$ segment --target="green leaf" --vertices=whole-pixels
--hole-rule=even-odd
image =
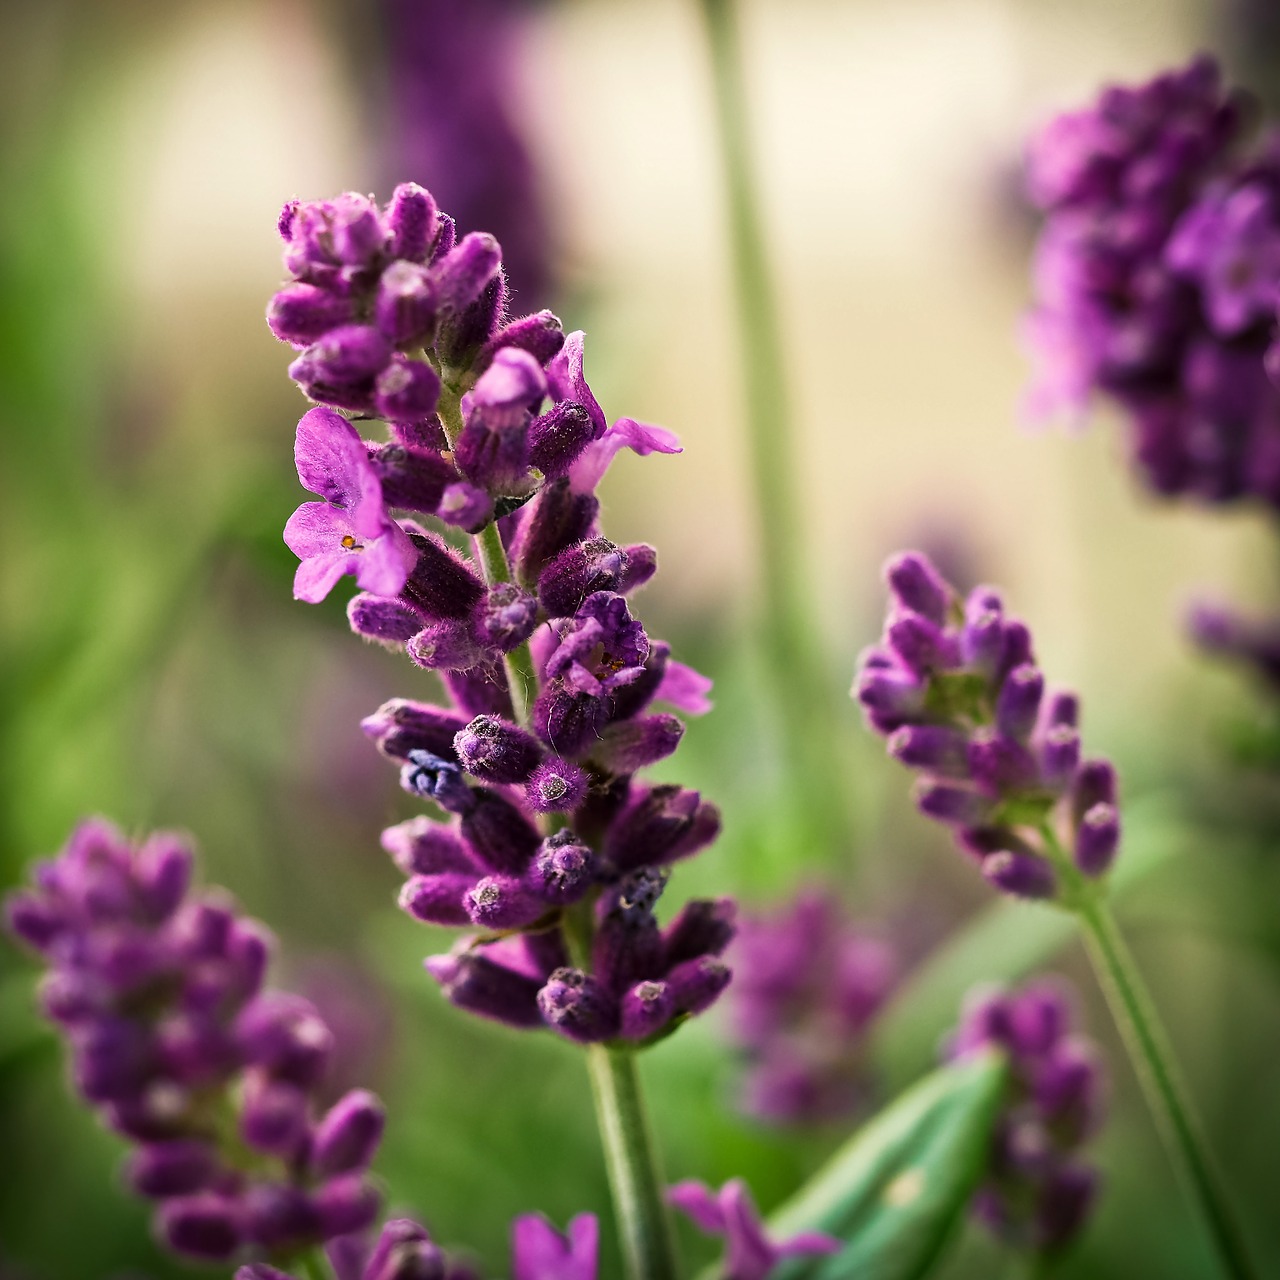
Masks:
[[[905,1093],[860,1129],[816,1176],[768,1220],[771,1236],[782,1240],[802,1231],[820,1230],[848,1241],[841,1253],[821,1258],[795,1259],[778,1268],[770,1280],[915,1280],[924,1275],[941,1253],[984,1170],[992,1126],[1005,1081],[1005,1061],[993,1053],[958,1065],[939,1068]]]

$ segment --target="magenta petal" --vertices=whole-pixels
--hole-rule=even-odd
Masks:
[[[835,1237],[816,1232],[799,1233],[774,1247],[778,1258],[822,1254],[834,1254],[843,1247],[844,1242]]]
[[[557,1231],[552,1224],[540,1215],[519,1216],[512,1225],[512,1258],[513,1280],[597,1280],[598,1223],[593,1214],[582,1214],[570,1221],[567,1236]]]
[[[391,521],[388,531],[366,545],[365,550],[358,555],[356,564],[351,571],[355,572],[357,584],[361,589],[383,596],[396,596],[402,590],[416,563],[418,553],[403,530]]]
[[[594,429],[594,435],[597,440],[606,433],[606,420],[602,410],[586,382],[583,369],[584,357],[584,332],[579,330],[567,335],[563,346],[546,368],[548,388],[552,397],[557,401],[572,400],[586,408]]]
[[[586,447],[569,471],[571,487],[576,492],[590,492],[594,489],[607,470],[615,455],[625,446],[642,456],[655,452],[671,454],[682,451],[678,437],[666,429],[624,418],[619,420],[598,439]]]
[[[342,537],[357,533],[347,513],[327,503],[302,503],[288,520],[283,532],[283,541],[299,558],[305,560],[315,556],[327,555],[341,549]]]
[[[672,660],[667,663],[663,675],[653,696],[655,701],[663,701],[691,715],[705,714],[713,708],[708,696],[713,686],[713,681],[685,664]]]
[[[360,557],[359,553],[341,552],[309,557],[300,563],[295,574],[293,593],[296,599],[309,603],[320,603],[344,575],[355,570]]]
[[[295,460],[300,482],[310,491],[339,506],[351,507],[359,497],[363,472],[370,470],[364,442],[350,422],[331,408],[317,407],[307,412],[298,423],[295,440]]]
[[[366,459],[364,465],[357,473],[358,485],[353,497],[353,507],[351,519],[354,530],[364,539],[381,537],[394,522],[387,515],[380,478]]]
[[[726,1219],[719,1197],[704,1184],[695,1180],[689,1180],[676,1184],[668,1189],[666,1198],[671,1205],[688,1216],[701,1231],[710,1234],[720,1234],[725,1231]]]

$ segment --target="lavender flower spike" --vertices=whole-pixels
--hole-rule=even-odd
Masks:
[[[923,776],[916,798],[923,813],[953,827],[960,846],[975,859],[988,882],[1013,897],[1058,899],[1074,907],[1111,866],[1121,837],[1114,771],[1108,762],[1080,760],[1077,703],[1072,694],[1045,695],[1043,675],[1035,664],[1031,636],[1025,625],[1006,616],[998,593],[979,586],[963,602],[922,554],[907,552],[891,560],[884,571],[893,597],[881,644],[863,654],[853,690],[873,728],[887,736],[890,753]]]
[[[688,1216],[701,1231],[725,1237],[726,1251],[721,1280],[766,1280],[778,1263],[788,1258],[837,1253],[843,1245],[838,1239],[821,1233],[803,1233],[783,1242],[772,1242],[766,1235],[748,1187],[742,1179],[732,1179],[718,1193],[698,1181],[686,1181],[669,1188],[668,1199],[673,1206]]]

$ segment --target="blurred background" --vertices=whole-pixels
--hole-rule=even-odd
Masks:
[[[318,608],[295,603],[281,527],[298,500],[291,437],[304,403],[261,316],[281,273],[274,219],[283,201],[421,181],[466,229],[491,229],[505,246],[518,310],[547,305],[589,336],[588,375],[607,414],[663,423],[683,437],[683,456],[620,459],[604,489],[610,536],[658,545],[662,571],[639,605],[649,630],[716,681],[715,705],[662,770],[722,804],[725,837],[676,877],[669,895],[736,893],[759,906],[820,880],[899,948],[909,969],[985,911],[986,887],[909,805],[909,783],[845,698],[856,652],[879,632],[882,559],[904,544],[930,549],[963,585],[996,580],[1032,628],[1049,679],[1084,693],[1088,747],[1118,760],[1145,872],[1121,907],[1260,1255],[1280,1272],[1274,1191],[1280,1100],[1271,1082],[1280,1030],[1280,788],[1249,746],[1266,727],[1259,691],[1193,652],[1180,625],[1185,603],[1201,590],[1265,609],[1280,594],[1277,534],[1260,513],[1157,503],[1129,475],[1118,423],[1098,412],[1082,432],[1028,430],[1018,414],[1027,368],[1016,339],[1036,223],[1018,193],[1020,141],[1046,114],[1210,48],[1262,101],[1280,103],[1280,23],[1267,0],[842,0],[754,0],[741,6],[753,128],[790,368],[813,626],[824,655],[841,789],[814,799],[830,838],[797,837],[795,781],[780,756],[757,645],[760,610],[720,176],[703,33],[691,1],[224,0],[203,4],[9,2],[0,54],[7,101],[0,119],[0,535],[8,552],[0,579],[0,873],[7,889],[86,812],[105,812],[133,831],[176,825],[199,839],[206,881],[224,884],[282,937],[277,979],[311,993],[354,1046],[347,1076],[382,1092],[391,1118],[379,1169],[394,1207],[423,1216],[441,1241],[469,1245],[500,1275],[513,1213],[608,1212],[602,1164],[573,1046],[477,1024],[446,1006],[419,961],[448,944],[394,909],[399,877],[376,843],[380,827],[410,811],[357,721],[390,695],[431,697],[431,678],[350,635],[338,596]],[[5,943],[0,951],[0,1276],[35,1280],[188,1275],[149,1243],[146,1209],[117,1186],[119,1143],[68,1097],[58,1046],[32,1012],[32,966]],[[746,1176],[767,1209],[848,1132],[850,1121],[783,1132],[737,1114],[735,1053],[714,1017],[660,1046],[644,1062],[670,1178]],[[1212,1275],[1074,942],[1053,963],[1080,982],[1087,1028],[1112,1051],[1115,1115],[1097,1151],[1107,1182],[1097,1218],[1060,1275],[1178,1279]],[[924,977],[906,985],[866,1051],[877,1089],[894,1091],[925,1069],[955,1012]],[[998,979],[1041,957],[1006,928],[969,974]],[[941,1275],[991,1276],[995,1248],[970,1227]],[[689,1234],[688,1257],[714,1257],[714,1245]]]

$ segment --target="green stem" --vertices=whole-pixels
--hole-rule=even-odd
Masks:
[[[330,1280],[330,1272],[326,1262],[318,1251],[310,1251],[297,1260],[306,1280]]]
[[[700,0],[710,55],[728,217],[751,472],[758,522],[758,544],[762,594],[760,626],[788,765],[798,795],[847,796],[838,757],[830,751],[833,700],[820,684],[820,658],[807,623],[807,589],[799,513],[804,509],[794,464],[797,450],[777,303],[768,267],[767,243],[749,145],[747,94],[743,74],[735,0]],[[834,805],[831,816],[841,825],[834,838],[846,843],[850,834],[843,806]],[[817,813],[815,807],[801,801],[801,815]]]
[[[588,1069],[628,1277],[632,1280],[675,1280],[677,1272],[673,1237],[654,1145],[650,1132],[637,1068],[635,1051],[627,1046],[607,1046],[599,1043],[587,1046]]]
[[[1172,1163],[1206,1223],[1226,1274],[1239,1280],[1256,1277],[1226,1194],[1193,1111],[1170,1044],[1133,959],[1106,903],[1097,900],[1082,905],[1078,911],[1090,957],[1130,1056]]]
[[[531,651],[527,641],[503,656],[516,723],[527,727],[530,708],[536,690]],[[473,546],[489,586],[512,581],[511,570],[496,522],[491,520],[478,534],[473,535]],[[443,380],[438,410],[450,447],[454,446],[463,429],[463,423],[460,405],[461,393],[447,380]]]

